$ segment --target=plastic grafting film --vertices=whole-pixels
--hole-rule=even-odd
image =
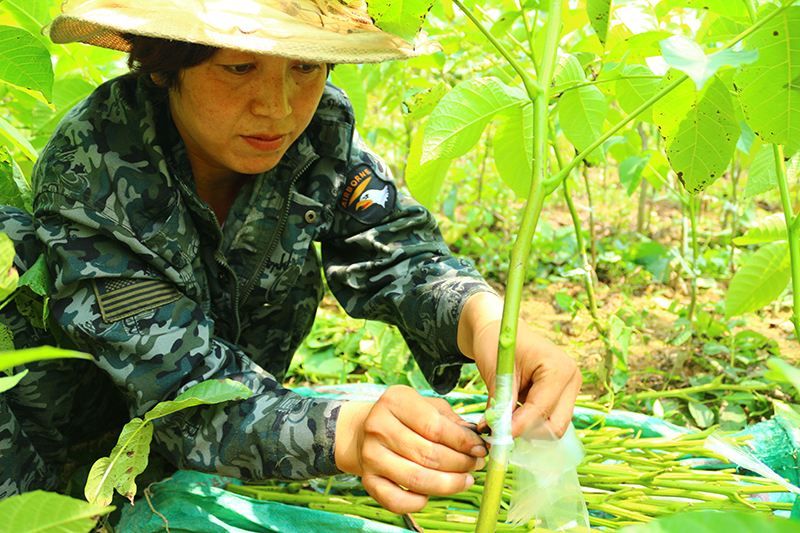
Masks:
[[[561,439],[555,436],[545,422],[541,420],[515,440],[509,463],[515,466],[516,488],[512,497],[507,521],[515,525],[527,524],[531,519],[536,518],[538,526],[554,531],[589,530],[589,521],[587,509],[578,480],[576,469],[585,454],[572,424]]]

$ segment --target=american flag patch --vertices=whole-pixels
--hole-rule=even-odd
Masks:
[[[160,307],[178,299],[182,294],[171,284],[165,281],[155,280],[125,279],[115,278],[94,280],[93,285],[103,321],[108,323],[112,323],[148,310]]]

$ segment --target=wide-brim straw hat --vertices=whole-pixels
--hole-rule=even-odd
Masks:
[[[124,36],[130,34],[168,39],[323,63],[367,63],[414,57],[438,51],[438,46],[421,34],[412,42],[378,29],[372,21],[362,0],[347,3],[337,0],[66,0],[62,7],[62,13],[50,24],[49,33],[53,42],[60,44],[78,42],[129,52],[130,44]]]

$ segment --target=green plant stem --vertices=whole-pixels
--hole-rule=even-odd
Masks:
[[[688,209],[690,229],[690,236],[692,253],[691,262],[690,298],[690,302],[687,314],[687,319],[691,327],[697,303],[697,284],[698,262],[699,247],[697,233],[697,223],[699,198],[696,196],[690,196],[688,200]]]
[[[504,45],[497,40],[491,33],[460,0],[453,0],[453,2],[471,21],[484,35],[513,68],[521,78],[524,86],[529,97],[533,101],[539,92],[540,88],[530,75],[522,67]]]
[[[684,396],[692,394],[716,391],[737,391],[752,392],[760,390],[765,390],[774,389],[774,386],[766,383],[747,385],[721,384],[718,379],[713,382],[702,385],[680,389],[660,391],[646,391],[626,396],[627,399],[633,400],[652,399],[679,396]]]
[[[572,169],[582,161],[593,151],[600,146],[652,105],[689,78],[684,73],[676,80],[660,90],[654,95],[628,114],[586,148],[578,154],[557,174],[546,182],[547,194],[552,193],[566,177]],[[794,0],[784,0],[779,8],[755,23],[749,28],[740,33],[719,50],[726,50],[731,48],[739,42],[791,7]]]
[[[515,363],[514,359],[520,303],[532,240],[545,199],[544,183],[548,124],[549,85],[554,73],[561,21],[560,12],[561,0],[550,0],[547,20],[544,52],[538,72],[540,83],[536,83],[505,48],[459,0],[453,1],[497,49],[520,76],[534,108],[533,160],[530,192],[519,231],[511,255],[497,357],[495,393],[492,408],[499,421],[506,420],[514,404],[511,387]],[[492,426],[494,441],[487,466],[487,475],[476,529],[477,533],[487,533],[495,530],[503,491],[504,480],[511,448],[510,422],[503,422]]]
[[[796,339],[800,341],[800,243],[797,238],[797,230],[795,224],[795,218],[791,202],[785,164],[783,145],[773,145],[773,153],[775,162],[776,172],[787,231],[789,245],[791,268],[792,295],[793,303],[792,322],[794,326]]]
[[[589,213],[588,217],[589,226],[590,252],[592,271],[594,273],[596,272],[597,258],[597,241],[595,229],[594,214],[594,207],[593,198],[589,176],[588,167],[584,165],[581,173],[583,180],[587,197],[588,209]]]

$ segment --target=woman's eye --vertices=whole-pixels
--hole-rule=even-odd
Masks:
[[[306,63],[302,63],[304,64],[299,64],[295,66],[296,69],[305,74],[309,74],[316,71],[320,69],[321,65],[320,64]]]
[[[223,65],[223,68],[227,71],[233,74],[240,75],[246,74],[251,71],[254,67],[254,65],[249,63],[244,64]]]

